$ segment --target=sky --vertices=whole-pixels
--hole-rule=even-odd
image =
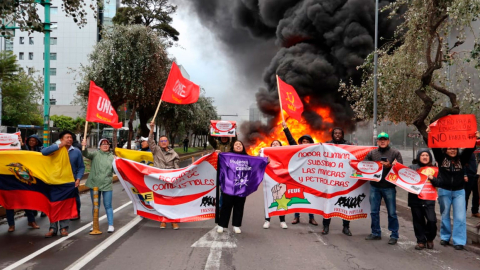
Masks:
[[[201,25],[197,17],[189,13],[188,7],[179,5],[177,11],[173,16],[173,21],[172,26],[180,32],[179,40],[176,47],[173,47],[168,50],[171,55],[176,58],[178,64],[183,66],[190,75],[190,80],[204,88],[206,92],[206,97],[213,97],[215,106],[219,115],[229,115],[238,114],[238,117],[232,117],[222,116],[223,120],[237,121],[240,123],[248,119],[250,105],[256,102],[255,95],[262,82],[256,82],[244,83],[242,74],[239,74],[231,60],[221,48],[221,44],[216,41],[215,37],[208,29]]]

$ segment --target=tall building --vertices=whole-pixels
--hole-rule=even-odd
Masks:
[[[87,24],[81,28],[74,22],[72,17],[67,17],[61,8],[63,0],[53,0],[51,7],[51,24],[52,31],[50,35],[50,56],[50,93],[51,105],[70,105],[76,95],[77,88],[75,83],[79,78],[76,76],[80,66],[88,63],[88,56],[92,51],[98,37],[97,22],[93,15],[98,12],[89,8],[90,4],[96,0],[86,0]],[[28,73],[33,73],[44,76],[44,34],[36,32],[30,34],[23,32],[17,30],[13,39],[13,51],[17,56],[19,65]],[[111,25],[111,20],[115,14],[116,10],[119,5],[119,0],[105,0],[104,15],[104,25]],[[44,11],[43,6],[38,5],[38,13],[42,21],[44,20]]]

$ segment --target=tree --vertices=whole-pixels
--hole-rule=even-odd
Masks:
[[[0,84],[0,87],[2,91],[3,104],[2,109],[2,124],[9,126],[16,126],[20,124],[33,125],[41,125],[43,122],[43,118],[41,114],[39,101],[41,100],[43,91],[43,79],[39,77],[33,77],[23,72],[20,72],[13,78]]]
[[[130,131],[130,139],[133,135],[132,120],[137,110],[143,110],[148,108],[152,111],[151,115],[144,115],[140,119],[142,130],[146,128],[147,121],[152,116],[157,105],[167,78],[171,62],[165,50],[166,46],[153,30],[143,25],[134,25],[122,26],[116,25],[110,31],[106,31],[102,39],[95,47],[93,51],[89,56],[89,64],[81,67],[80,73],[81,79],[77,87],[78,93],[87,101],[90,81],[93,81],[104,90],[109,97],[112,105],[116,111],[120,105],[127,103],[131,106],[131,113],[132,117],[129,123]]]
[[[49,118],[53,121],[55,127],[62,131],[64,130],[68,130],[74,133],[75,134],[82,134],[83,136],[86,121],[85,118],[78,117],[74,119],[74,118],[68,116],[62,115],[53,115]],[[90,122],[87,128],[87,134],[89,134],[91,130],[94,126],[96,124]]]
[[[480,47],[477,39],[473,48],[469,49],[462,45],[468,36],[472,34],[472,22],[476,21],[480,12],[480,3],[475,0],[399,0],[384,9],[390,11],[392,16],[398,13],[399,9],[406,6],[406,11],[403,15],[404,21],[398,28],[394,39],[379,50],[378,67],[378,113],[379,119],[388,119],[394,122],[403,122],[415,125],[424,138],[428,137],[426,121],[432,122],[446,115],[460,113],[461,107],[460,97],[463,101],[464,107],[473,106],[478,108],[478,102],[475,98],[473,88],[473,77],[478,77],[477,64]],[[361,67],[364,72],[363,82],[358,86],[341,82],[340,89],[352,104],[357,117],[363,120],[371,119],[373,114],[373,54],[371,53]],[[450,77],[456,80],[450,80],[444,69],[448,67],[455,67],[454,74]],[[456,35],[449,43],[448,35],[453,36],[451,32],[455,31]]]
[[[16,79],[17,72],[19,68],[18,64],[17,63],[16,56],[10,51],[0,51],[0,82],[7,82]]]
[[[169,4],[169,0],[123,0],[122,3],[127,6],[120,8],[113,19],[114,23],[123,25],[140,24],[150,27],[159,33],[163,37],[171,39],[174,41],[178,41],[179,32],[171,26],[172,20],[171,16],[176,10],[176,6]]]

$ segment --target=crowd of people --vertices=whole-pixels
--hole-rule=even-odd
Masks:
[[[480,165],[475,161],[474,147],[465,149],[449,148],[420,149],[409,168],[417,170],[425,166],[438,166],[438,176],[429,175],[428,180],[437,189],[441,215],[440,230],[440,244],[445,246],[450,244],[451,239],[455,250],[463,250],[467,240],[466,220],[469,197],[472,193],[472,217],[480,218],[479,207],[479,185]],[[82,156],[91,160],[91,169],[86,184],[89,188],[99,187],[99,202],[103,196],[103,203],[107,216],[109,233],[114,232],[113,219],[112,196],[113,155],[110,141],[102,138],[98,143],[99,150],[91,152],[73,147],[75,135],[69,131],[64,131],[59,134],[59,143],[43,148],[40,139],[35,135],[28,137],[22,146],[23,150],[40,152],[44,155],[49,155],[63,147],[67,149],[74,178],[77,195],[78,218],[80,218],[80,202],[78,194],[78,187],[85,171],[85,167]],[[377,137],[377,148],[368,153],[365,160],[379,162],[384,166],[380,182],[370,181],[371,232],[364,240],[382,240],[379,211],[382,199],[385,203],[388,216],[388,229],[390,233],[388,244],[395,245],[399,237],[399,224],[396,212],[396,186],[384,179],[393,165],[403,162],[401,153],[390,146],[390,139],[388,133],[382,132]],[[411,209],[414,232],[417,239],[416,250],[433,249],[437,232],[437,220],[435,210],[435,200],[423,200],[417,195],[408,193],[408,205]],[[155,167],[162,169],[179,169],[179,155],[172,149],[166,136],[160,136],[157,144],[154,139],[153,122],[148,137],[137,137],[137,150],[152,152]],[[228,195],[222,192],[219,199],[220,215],[217,232],[222,233],[227,229],[231,215],[234,232],[240,234],[246,198]],[[210,144],[217,153],[226,152],[248,155],[243,142],[234,137],[220,137],[218,141],[214,137],[209,137]],[[56,236],[59,229],[62,236],[68,235],[69,219],[50,224],[46,237]],[[311,135],[304,135],[295,140],[284,122],[283,130],[290,145],[315,143]],[[332,139],[324,143],[350,145],[352,144],[345,140],[343,128],[334,128],[331,133]],[[35,220],[36,211],[25,210],[29,226],[35,229],[40,229]],[[8,232],[15,231],[14,212],[7,208]],[[325,217],[322,222],[323,227],[322,234],[327,235],[330,230],[331,219]],[[350,221],[344,219],[342,233],[351,237]],[[288,227],[284,216],[279,216],[281,228],[287,229]],[[299,212],[295,214],[291,224],[297,224],[301,221]],[[282,147],[280,140],[272,140],[270,147]],[[309,223],[318,226],[313,214],[309,214]],[[266,218],[262,228],[266,229],[270,227],[271,219]],[[173,230],[179,229],[179,224],[171,221]],[[450,212],[453,208],[453,226],[452,228]],[[166,228],[166,222],[160,222],[160,228]],[[82,140],[82,146],[86,146],[86,140]],[[90,194],[93,202],[93,190]],[[478,130],[475,135],[480,138]],[[183,151],[189,151],[186,146]]]

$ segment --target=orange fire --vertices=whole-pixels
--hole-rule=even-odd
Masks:
[[[331,132],[332,128],[322,131],[314,130],[310,128],[305,119],[300,122],[292,118],[286,118],[289,116],[283,111],[284,116],[286,120],[285,121],[294,139],[297,140],[303,135],[307,134],[311,136],[315,143],[331,140]],[[258,139],[252,146],[246,147],[249,155],[255,156],[259,154],[261,148],[269,147],[274,140],[279,140],[283,146],[289,145],[282,126],[282,120],[279,115],[275,120],[277,124],[273,129],[273,131],[269,134],[264,134],[266,139],[262,140]],[[331,112],[330,108],[326,107],[320,107],[313,110],[322,117],[324,122],[331,123],[333,124],[333,120],[331,116]]]

